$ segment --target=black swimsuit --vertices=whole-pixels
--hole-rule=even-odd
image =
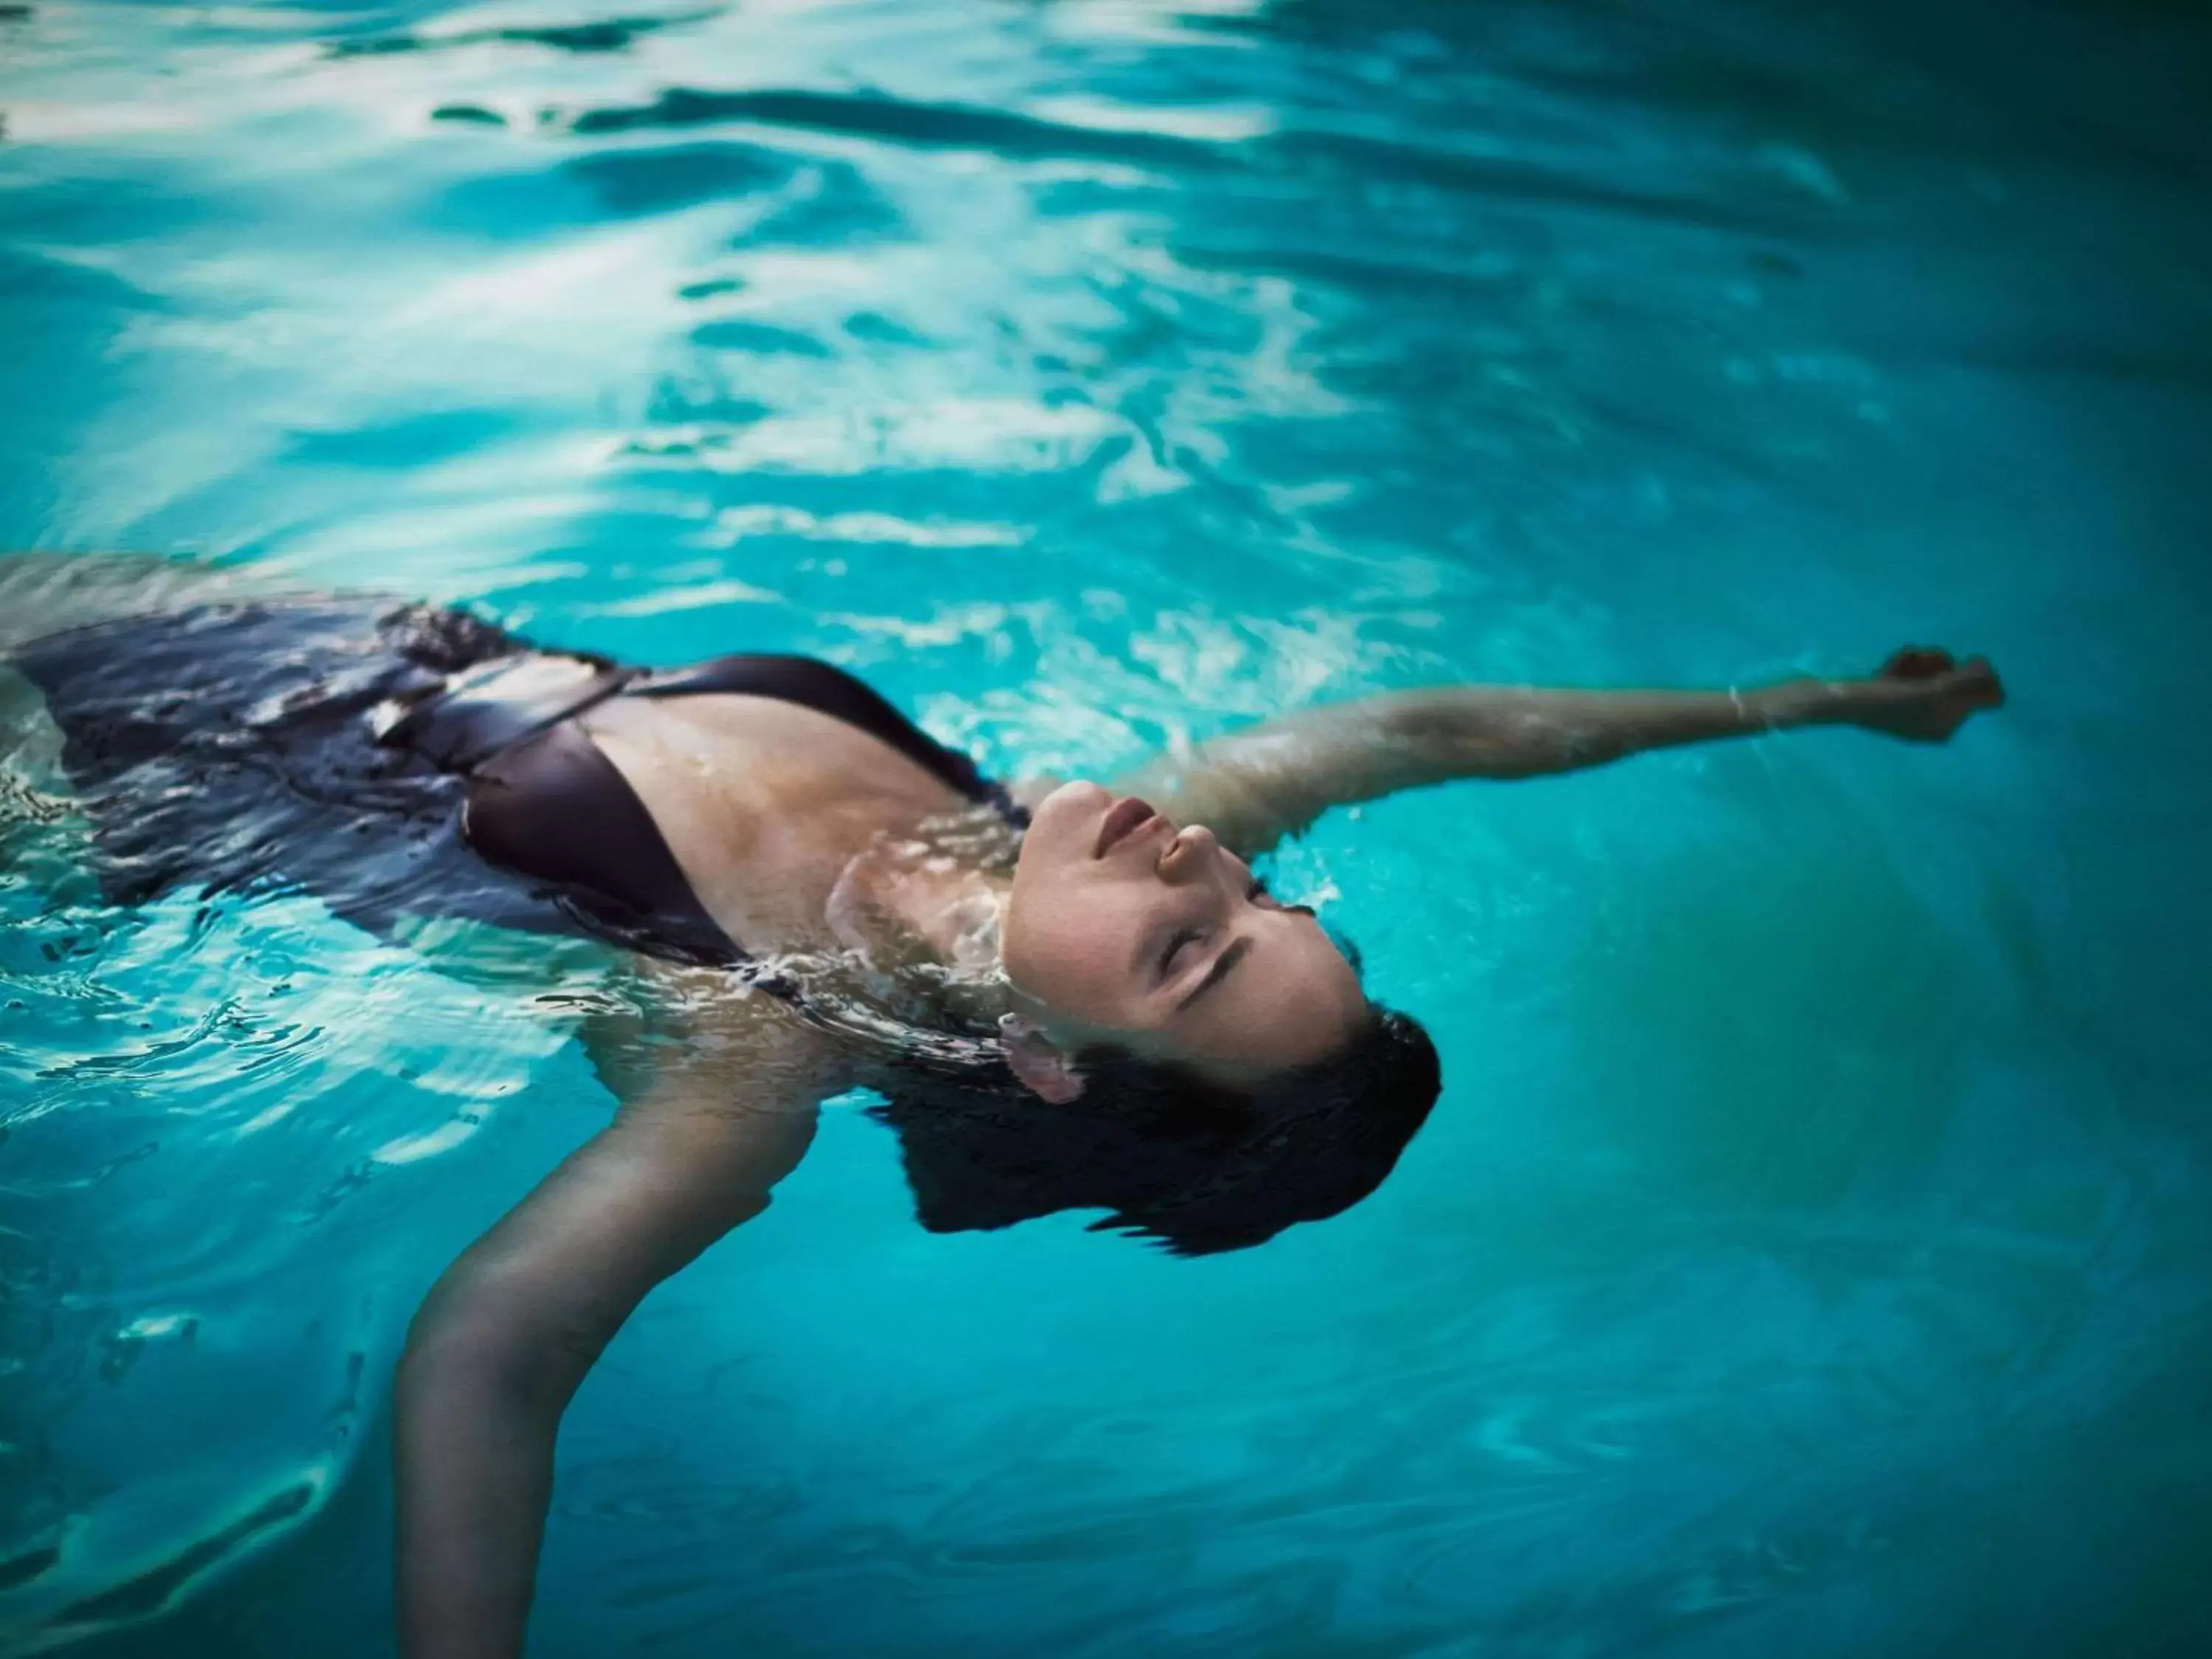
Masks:
[[[936,743],[862,682],[827,663],[798,656],[731,656],[670,672],[624,667],[593,655],[544,652],[465,613],[372,599],[222,605],[100,624],[33,642],[9,660],[40,689],[64,739],[63,762],[92,822],[95,866],[109,901],[131,904],[193,884],[212,892],[280,885],[315,891],[343,917],[386,934],[404,916],[453,915],[537,931],[585,931],[672,960],[735,965],[747,957],[701,904],[641,799],[573,717],[611,698],[735,693],[774,697],[822,711],[863,730],[1018,828],[1027,817],[969,758]]]

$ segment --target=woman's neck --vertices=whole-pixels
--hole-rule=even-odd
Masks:
[[[930,1011],[988,1023],[1006,1009],[1005,983],[1000,968],[1000,925],[1012,880],[1006,874],[931,842],[884,838],[848,861],[826,899],[824,920],[842,960],[858,976],[857,990],[912,1014]]]

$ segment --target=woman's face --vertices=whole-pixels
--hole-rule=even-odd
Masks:
[[[1064,784],[1036,807],[1022,844],[1002,932],[1002,959],[1020,1007],[1049,1041],[1066,1052],[1107,1041],[1146,1057],[1182,1062],[1226,1083],[1243,1084],[1317,1061],[1342,1048],[1368,1017],[1366,998],[1352,969],[1307,910],[1279,905],[1204,826],[1178,827],[1138,799],[1116,796],[1092,782]]]

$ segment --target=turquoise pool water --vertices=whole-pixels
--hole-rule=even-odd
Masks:
[[[775,1207],[650,1301],[571,1411],[533,1637],[542,1656],[2179,1655],[2212,1650],[2212,1212],[2205,625],[2212,617],[2212,36],[2185,6],[1436,4],[1413,0],[931,0],[591,12],[536,3],[185,7],[35,3],[0,10],[0,547],[175,554],[234,570],[468,601],[547,639],[664,662],[740,647],[811,650],[851,666],[997,768],[1091,770],[1307,700],[1452,678],[1683,684],[1869,666],[1907,638],[1991,653],[2014,699],[1942,751],[1825,732],[1522,786],[1466,786],[1331,819],[1277,865],[1363,948],[1374,990],[1431,1024],[1448,1067],[1441,1108],[1380,1194],[1254,1253],[1179,1262],[1058,1218],[995,1235],[924,1235],[884,1131],[840,1109]],[[111,912],[88,902],[21,728],[0,784],[0,1653],[366,1656],[388,1652],[387,1373],[413,1304],[449,1256],[605,1118],[611,1102],[535,1002],[537,963],[472,969],[371,941],[296,897]]]

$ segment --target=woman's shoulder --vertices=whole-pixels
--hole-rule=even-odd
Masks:
[[[624,1106],[678,1094],[699,1101],[720,1100],[763,1109],[810,1110],[817,1101],[850,1086],[850,1065],[838,1042],[808,1021],[791,1002],[755,982],[743,968],[698,966],[639,956],[609,980],[586,1012],[577,1035],[599,1079]]]

